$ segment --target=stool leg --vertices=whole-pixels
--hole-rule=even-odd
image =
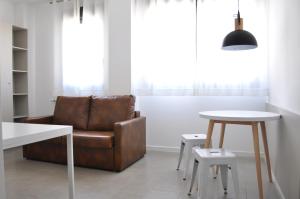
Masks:
[[[180,152],[178,163],[177,169],[178,171],[181,163],[184,150],[185,144],[186,143],[182,142],[181,141]]]
[[[208,164],[202,162],[201,164],[200,162],[200,174],[198,180],[199,180],[198,187],[198,199],[205,199],[209,198],[207,196],[207,187],[209,179],[209,175],[208,177],[209,171],[209,165],[206,165]]]
[[[239,199],[239,183],[237,166],[237,162],[236,160],[232,163],[231,167],[231,171],[233,180],[234,189],[235,191],[235,195],[236,199]]]
[[[189,192],[188,194],[190,197],[194,183],[196,177],[199,161],[198,163],[198,159],[197,161],[195,158],[194,163],[193,169],[191,182]]]
[[[223,183],[224,194],[227,194],[228,182],[228,166],[226,165],[220,165],[221,175],[222,185]]]
[[[183,180],[186,180],[187,175],[190,164],[190,158],[192,151],[192,147],[191,143],[188,142],[184,145],[186,145],[186,153],[185,158],[186,156],[185,162],[185,166],[184,171]]]
[[[222,123],[221,128],[220,137],[219,144],[219,148],[223,148],[224,139],[225,133],[226,123]],[[219,166],[217,166],[216,170],[216,174],[215,179],[218,175],[219,169]]]

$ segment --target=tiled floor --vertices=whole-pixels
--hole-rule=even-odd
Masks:
[[[182,180],[182,172],[175,169],[177,161],[178,155],[174,153],[154,152],[148,152],[144,158],[121,173],[117,173],[91,169],[80,168],[76,167],[75,172],[76,198],[79,199],[173,199],[196,199],[195,189],[191,197],[187,196],[188,185],[190,181],[189,177],[186,182]],[[67,199],[67,178],[66,167],[62,165],[53,164],[28,160],[16,159],[16,155],[20,157],[20,149],[6,152],[5,158],[7,190],[9,199]],[[239,158],[239,171],[241,195],[241,199],[258,199],[254,159],[250,158]],[[231,178],[229,178],[229,193],[226,198],[223,194],[220,178],[214,180],[211,178],[209,189],[210,195],[208,199],[233,198]],[[265,199],[280,199],[276,194],[275,185],[268,183],[266,179],[267,175],[265,166],[263,165],[262,171],[264,179]]]

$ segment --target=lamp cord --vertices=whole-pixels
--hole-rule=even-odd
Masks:
[[[237,14],[239,26],[241,23],[241,21],[239,7],[240,7],[239,0],[238,1],[238,14]]]

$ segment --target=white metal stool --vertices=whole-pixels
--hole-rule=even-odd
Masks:
[[[235,154],[227,150],[223,149],[202,149],[198,147],[194,147],[192,151],[194,158],[195,158],[194,163],[192,178],[189,194],[190,196],[194,182],[197,171],[198,163],[200,168],[200,173],[198,181],[198,198],[205,199],[209,198],[207,196],[205,184],[206,186],[209,179],[208,180],[208,175],[210,166],[215,165],[220,166],[221,172],[221,177],[224,190],[224,194],[227,194],[227,188],[228,168],[230,165],[232,175],[235,194],[236,199],[240,198],[239,197],[239,187],[237,167],[237,160]]]
[[[182,158],[184,151],[186,151],[185,158],[185,166],[183,176],[183,180],[186,180],[187,175],[189,167],[191,154],[192,154],[192,148],[195,146],[199,146],[204,145],[206,138],[206,134],[184,134],[181,136],[181,140],[180,153],[178,163],[177,170],[179,170],[182,159]]]

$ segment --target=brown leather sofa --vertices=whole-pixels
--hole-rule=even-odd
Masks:
[[[79,166],[94,168],[117,171],[121,171],[143,157],[146,151],[146,118],[140,116],[140,112],[134,111],[135,97],[131,95],[126,96],[94,97],[70,97],[60,96],[57,98],[54,115],[45,117],[28,118],[23,121],[29,123],[73,125],[74,165]],[[66,137],[61,137],[27,145],[23,147],[23,156],[28,159],[52,162],[57,163],[66,164],[67,159],[66,144]]]

